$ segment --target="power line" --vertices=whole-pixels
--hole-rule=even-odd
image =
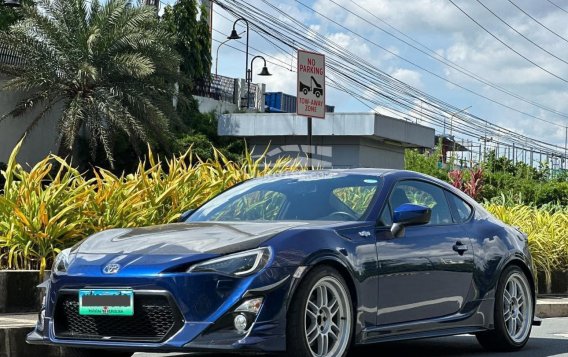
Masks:
[[[553,30],[548,27],[540,21],[531,15],[516,4],[511,0],[506,0],[508,1],[519,10],[523,13],[541,26],[546,29],[550,32],[555,35],[560,39],[568,43],[568,40]]]
[[[559,127],[564,127],[564,126],[547,120],[520,110],[514,107],[500,102],[490,97],[472,90],[454,81],[452,81],[410,60],[409,60],[369,39],[353,31],[345,26],[298,0],[294,0],[299,4],[331,22],[361,39],[374,45],[379,48],[413,66],[441,80],[449,83],[479,97],[498,105],[519,113]],[[566,118],[567,114],[560,114]]]
[[[415,46],[395,35],[385,30],[380,27],[332,0],[331,2],[360,19],[413,48],[438,61],[479,82],[498,90],[519,100],[568,119],[568,114],[563,113],[525,98],[491,82],[473,73],[440,55],[433,50],[413,39],[387,23],[363,7],[352,0],[350,0],[353,4],[368,13],[375,18],[416,43],[429,51],[425,51]],[[519,110],[511,106],[502,103],[461,86],[445,78],[437,77],[468,91],[482,98],[490,101],[503,107],[544,122],[561,127],[565,127],[556,123],[528,113]],[[372,43],[372,41],[365,41]]]
[[[249,20],[254,30],[264,34],[292,49],[303,48],[327,54],[330,79],[343,85],[349,85],[352,89],[346,93],[367,93],[358,97],[373,104],[378,103],[391,109],[399,112],[407,120],[411,118],[441,126],[448,115],[456,111],[455,107],[397,80],[325,37],[314,31],[265,0],[262,1],[280,16],[276,17],[258,7],[239,0],[226,1],[216,0],[216,4],[235,17],[244,16]],[[525,136],[497,125],[490,125],[487,121],[472,114],[455,116],[455,132],[476,138],[485,140],[492,136],[499,145],[516,145],[557,157],[563,157],[560,153],[561,147]],[[419,100],[427,105],[422,111],[417,106]]]
[[[291,57],[293,62],[294,58],[294,55],[284,49],[273,41],[268,38],[260,32],[255,32],[275,48],[280,50],[281,51],[286,55]],[[229,18],[215,10],[213,12],[217,15],[221,17],[230,22],[233,21],[229,19]],[[253,47],[249,45],[249,49],[250,48],[267,56],[272,56],[266,53],[256,49]],[[272,57],[275,59],[287,65],[291,68],[293,64],[292,65],[292,61],[289,65],[288,63],[275,57]],[[214,31],[223,35],[219,30],[213,29]],[[237,39],[237,41],[243,43],[241,44],[246,44],[242,41],[238,41]]]
[[[506,43],[494,34],[472,17],[464,10],[456,4],[451,0],[447,0],[452,4],[467,17],[487,33],[498,41],[506,47],[528,62],[539,68],[545,72],[558,79],[568,84],[568,80],[565,79],[554,73],[539,65],[535,62],[526,57]]]
[[[509,28],[529,42],[546,53],[560,61],[566,64],[568,64],[568,62],[557,56],[544,48],[523,34],[516,29],[490,9],[480,0],[475,0],[488,11]]]
[[[567,13],[568,13],[568,11],[558,5],[552,1],[551,0],[547,0],[548,2],[556,7],[561,10]]]

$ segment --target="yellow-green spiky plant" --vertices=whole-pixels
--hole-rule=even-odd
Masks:
[[[283,158],[269,165],[264,154],[255,159],[248,152],[241,163],[231,161],[215,149],[214,159],[205,161],[193,156],[191,149],[181,155],[162,161],[149,150],[145,161],[140,162],[136,172],[128,175],[117,176],[105,169],[95,169],[92,174],[93,178],[87,179],[60,157],[51,155],[37,164],[28,172],[16,163],[16,157],[20,148],[20,143],[10,157],[6,171],[2,173],[5,177],[4,195],[0,197],[0,268],[17,269],[39,269],[43,272],[61,249],[69,247],[94,232],[117,227],[134,227],[174,222],[186,210],[197,207],[216,194],[246,179],[269,174],[300,170],[304,168],[297,160]]]

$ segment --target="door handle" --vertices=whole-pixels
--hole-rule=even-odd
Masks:
[[[459,254],[459,255],[463,255],[468,249],[467,245],[462,243],[461,241],[457,241],[453,246],[453,250]]]

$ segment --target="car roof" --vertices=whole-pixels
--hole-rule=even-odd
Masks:
[[[428,176],[412,171],[395,169],[375,168],[350,168],[348,169],[321,169],[302,171],[294,171],[264,176],[265,178],[284,177],[298,177],[298,176],[307,178],[312,177],[316,178],[322,175],[335,173],[347,175],[359,175],[383,177],[389,175],[404,177],[412,177],[431,178]]]

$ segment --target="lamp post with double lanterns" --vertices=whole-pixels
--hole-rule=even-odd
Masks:
[[[254,59],[259,58],[263,58],[264,62],[264,67],[259,75],[263,76],[267,76],[271,75],[268,71],[266,64],[266,60],[261,56],[256,56],[252,59],[251,63],[251,67],[249,70],[249,60],[248,62],[249,54],[249,22],[245,18],[241,17],[234,21],[231,34],[226,39],[233,40],[241,39],[240,35],[236,29],[236,25],[239,21],[243,21],[246,25],[246,34],[245,65],[245,76],[247,83],[247,109],[251,108],[250,107],[250,87],[252,80],[252,66]]]

